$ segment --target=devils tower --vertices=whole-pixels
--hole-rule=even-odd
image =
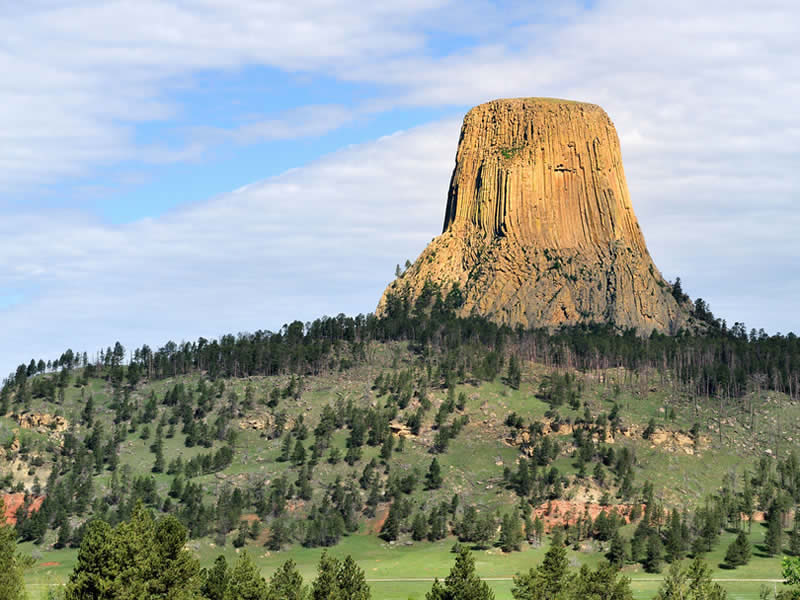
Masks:
[[[457,285],[464,301],[458,309],[460,315],[478,314],[511,326],[544,327],[599,322],[635,329],[644,334],[654,330],[672,334],[687,323],[688,309],[678,304],[650,256],[632,206],[623,169],[619,139],[613,123],[602,108],[592,104],[553,99],[523,98],[495,100],[472,108],[464,118],[445,210],[443,233],[430,243],[413,265],[388,286],[378,307],[378,315],[384,311],[388,294],[407,294],[413,304],[428,280],[439,285],[444,294]]]

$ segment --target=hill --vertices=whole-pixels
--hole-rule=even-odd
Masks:
[[[761,553],[743,573],[775,577],[779,570],[777,555],[800,537],[787,533],[771,547],[762,520],[773,515],[788,532],[800,493],[800,471],[794,450],[798,432],[797,369],[800,345],[794,337],[744,335],[741,327],[700,337],[618,336],[612,328],[516,332],[479,319],[459,319],[437,292],[428,303],[385,318],[323,319],[306,326],[295,322],[276,334],[264,333],[125,351],[118,343],[93,360],[70,351],[49,362],[24,364],[2,387],[0,428],[5,492],[24,492],[38,510],[18,513],[17,531],[34,547],[41,564],[62,563],[32,571],[63,579],[90,517],[116,523],[128,518],[138,501],[187,525],[195,553],[209,561],[222,548],[250,547],[264,566],[284,555],[316,557],[321,547],[340,544],[361,559],[380,551],[405,558],[373,572],[375,577],[406,573],[416,552],[432,561],[424,572],[442,576],[449,546],[456,539],[487,551],[488,573],[512,574],[510,555],[535,556],[549,530],[561,529],[579,561],[594,563],[608,550],[616,531],[626,543],[626,571],[635,576],[649,567],[648,540],[660,540],[659,561],[707,550],[723,554],[733,532],[744,527]]]

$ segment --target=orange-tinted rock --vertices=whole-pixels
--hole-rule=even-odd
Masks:
[[[10,493],[2,496],[4,502],[5,514],[4,513],[5,522],[10,525],[15,525],[17,521],[16,517],[16,513],[20,507],[24,505],[25,497],[25,493]],[[28,514],[38,511],[45,497],[41,496],[33,499],[28,507]]]
[[[611,120],[599,106],[562,100],[523,98],[493,101],[471,109],[464,119],[446,206],[443,233],[431,242],[412,266],[388,287],[378,307],[378,315],[385,310],[387,294],[408,293],[412,300],[419,296],[427,280],[440,284],[445,295],[454,284],[460,287],[464,301],[458,312],[464,316],[475,313],[512,326],[547,327],[590,322],[612,322],[621,327],[633,327],[644,333],[656,330],[673,334],[686,323],[689,311],[674,300],[669,286],[651,260],[632,206],[623,169],[618,136]]]

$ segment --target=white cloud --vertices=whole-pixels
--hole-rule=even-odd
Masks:
[[[203,148],[227,141],[244,144],[260,141],[269,141],[318,136],[340,127],[354,119],[356,111],[347,107],[338,105],[309,105],[283,112],[274,119],[251,120],[233,129],[226,129],[210,127],[193,127],[191,138]]]
[[[75,2],[7,4],[0,11],[0,27],[13,35],[0,51],[4,108],[0,115],[0,189],[79,173],[126,158],[147,156],[154,161],[190,161],[219,139],[239,142],[319,134],[360,114],[400,107],[469,105],[497,97],[538,95],[566,97],[600,103],[618,125],[633,202],[655,261],[668,277],[681,276],[688,292],[704,297],[723,317],[774,330],[800,329],[794,305],[800,293],[800,247],[795,190],[799,188],[800,96],[800,10],[794,0],[688,2],[599,1],[587,12],[572,3],[560,14],[537,15],[476,2],[459,12],[445,2],[389,3],[271,3],[222,0]],[[19,348],[32,348],[31,354],[108,341],[109,334],[133,343],[278,324],[286,318],[371,309],[395,262],[414,257],[439,230],[458,126],[451,121],[342,151],[310,166],[154,220],[113,229],[72,214],[6,218],[0,222],[0,281],[28,299],[0,312],[6,342],[0,364],[19,358]],[[174,117],[181,110],[166,93],[200,69],[236,69],[253,63],[367,85],[379,91],[356,106],[321,106],[259,119],[230,130],[196,130],[179,150],[137,147],[132,135],[137,122]],[[432,53],[422,22],[474,37],[473,47],[442,56]]]
[[[135,123],[170,118],[182,109],[168,98],[169,90],[190,84],[186,78],[198,70],[235,69],[248,65],[264,65],[290,71],[324,71],[422,47],[425,39],[411,27],[420,14],[440,8],[439,0],[394,3],[332,2],[262,2],[258,0],[180,0],[169,3],[153,0],[76,1],[8,3],[0,7],[0,29],[9,34],[0,51],[0,91],[4,104],[0,117],[0,190],[87,173],[92,168],[124,159],[177,160],[196,158],[197,148],[176,152],[136,146],[131,128]],[[276,129],[284,128],[278,137],[292,134],[284,125],[274,122],[265,124],[265,136],[274,138]],[[234,134],[249,139],[262,132],[252,126]]]
[[[167,337],[215,336],[231,331],[273,328],[295,318],[310,320],[323,314],[370,312],[393,273],[395,264],[416,256],[441,226],[442,210],[460,124],[455,119],[414,129],[339,151],[315,163],[158,218],[114,228],[70,214],[15,216],[0,223],[0,277],[11,289],[33,288],[24,302],[0,309],[4,343],[0,352],[0,365],[9,370],[23,353],[49,357],[68,347],[91,351],[119,340],[128,345],[164,343]]]

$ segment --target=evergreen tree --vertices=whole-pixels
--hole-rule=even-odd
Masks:
[[[165,462],[163,450],[163,443],[160,433],[156,438],[154,445],[155,460],[152,469],[152,473],[162,473],[164,470]]]
[[[297,439],[292,456],[292,463],[297,466],[304,464],[306,459],[306,451],[302,440]]]
[[[381,537],[387,541],[393,541],[397,539],[399,535],[400,527],[399,502],[396,500],[391,504],[387,518],[381,529]]]
[[[771,556],[775,556],[781,552],[783,540],[783,532],[781,520],[781,513],[777,501],[773,501],[768,512],[768,517],[767,530],[764,543],[766,547],[767,553]]]
[[[723,600],[727,599],[727,593],[717,584],[711,581],[711,572],[707,564],[699,557],[695,557],[688,566],[680,562],[673,563],[663,581],[655,600]]]
[[[521,523],[518,515],[515,511],[514,512],[504,515],[501,526],[500,537],[500,547],[505,552],[517,551],[520,549],[523,536],[522,537]]]
[[[521,381],[521,371],[518,358],[517,358],[516,354],[512,354],[509,361],[507,379],[508,385],[514,389],[519,389]]]
[[[231,570],[229,580],[222,600],[270,600],[268,586],[266,582],[260,574],[258,570],[249,557],[248,553],[245,551],[239,557],[237,561]]]
[[[551,541],[551,545],[546,554],[541,564],[534,568],[531,568],[527,574],[518,574],[514,576],[514,586],[511,593],[516,600],[555,600],[564,598],[570,581],[566,551],[560,533],[556,533]]]
[[[657,532],[652,531],[647,539],[645,560],[644,558],[643,565],[646,572],[651,573],[659,573],[661,570],[661,565],[663,558],[663,545]]]
[[[792,554],[796,556],[800,556],[800,508],[796,507],[794,512],[793,527],[789,537],[789,549]]]
[[[292,449],[292,438],[291,434],[287,433],[284,437],[281,447],[281,451],[277,459],[278,462],[285,462],[289,461],[291,455]]]
[[[76,565],[65,589],[65,600],[102,599],[126,600],[187,599],[200,598],[201,577],[198,563],[184,548],[187,538],[185,527],[172,516],[166,516],[156,522],[140,502],[134,509],[129,520],[121,522],[114,530],[105,522],[98,520],[90,523],[81,544]]]
[[[323,551],[318,566],[316,579],[313,581],[311,589],[311,600],[338,600],[339,589],[337,576],[339,568],[339,561],[327,554],[327,551]]]
[[[747,564],[751,556],[752,548],[745,532],[740,531],[736,538],[728,547],[724,560],[726,565],[733,568]]]
[[[441,487],[443,480],[441,473],[441,468],[436,458],[434,457],[425,476],[426,484],[426,489],[430,490],[434,489],[438,489]]]
[[[394,439],[393,435],[387,435],[384,440],[381,448],[380,455],[381,459],[387,461],[391,459],[392,453],[394,446]]]
[[[481,580],[475,572],[475,565],[474,558],[468,548],[461,546],[456,557],[455,564],[442,585],[437,578],[431,589],[426,595],[426,600],[494,600],[495,596],[487,584]]]
[[[428,532],[428,523],[425,515],[420,511],[415,517],[412,524],[412,539],[415,541],[419,541],[424,540]]]
[[[289,559],[277,570],[275,571],[270,579],[268,594],[269,600],[305,600],[308,594],[306,587],[303,584],[303,579],[294,561]]]
[[[601,563],[594,571],[584,564],[575,578],[571,581],[566,596],[569,600],[633,600],[633,595],[630,585],[630,579],[623,577],[617,578],[617,569],[609,563]]]
[[[367,584],[364,572],[355,562],[349,554],[340,564],[337,574],[338,593],[337,600],[371,600],[371,590]]]
[[[224,600],[224,595],[228,585],[229,576],[228,567],[225,557],[220,554],[215,561],[213,567],[205,572],[204,582],[201,589],[203,596],[209,600]]]
[[[626,550],[625,543],[619,531],[615,531],[612,537],[608,554],[606,556],[611,564],[617,568],[621,568],[625,563],[627,553]]]
[[[67,547],[69,545],[72,535],[72,534],[68,519],[64,519],[63,523],[59,529],[57,539],[54,545],[54,548],[58,549]]]
[[[242,521],[239,525],[238,531],[236,536],[234,539],[233,544],[235,548],[241,548],[245,546],[247,534],[249,529],[246,525],[246,523]]]
[[[675,281],[672,285],[672,295],[680,304],[688,299],[688,297],[683,291],[680,277],[677,277]]]
[[[5,524],[5,510],[3,500],[0,496],[0,597],[4,600],[22,600],[26,597],[23,576],[24,559],[16,551],[16,542],[17,536],[14,528]]]
[[[684,529],[680,514],[676,508],[671,513],[669,525],[666,532],[664,547],[667,562],[672,563],[684,557],[686,550],[686,541],[684,538]]]
[[[270,531],[270,535],[265,545],[269,550],[278,551],[285,545],[291,541],[291,529],[289,523],[283,518],[277,518],[271,524]]]

